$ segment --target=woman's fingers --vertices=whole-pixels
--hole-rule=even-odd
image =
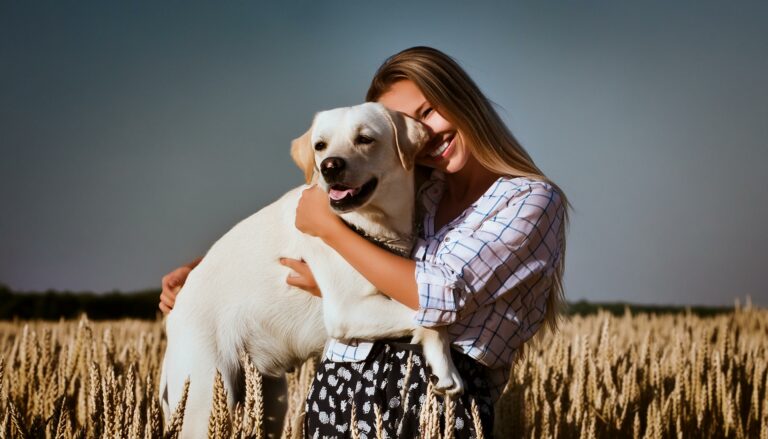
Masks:
[[[162,292],[169,291],[171,288],[170,278],[168,277],[171,275],[167,275],[162,278],[161,285],[161,290]]]
[[[175,303],[175,299],[176,295],[173,291],[169,291],[165,290],[161,293],[160,300],[160,302],[170,309],[172,309]]]
[[[173,283],[166,282],[164,277],[163,288],[161,292],[159,307],[164,314],[168,314],[173,308],[175,304],[175,299],[180,287],[176,286],[169,286]]]
[[[289,258],[280,258],[280,263],[290,268],[299,275],[303,276],[310,275],[311,277],[311,272],[307,264],[302,260],[293,259]]]
[[[312,287],[313,284],[309,283],[303,278],[299,276],[295,276],[289,275],[286,279],[286,284],[293,286],[303,289],[307,290],[307,289]]]
[[[315,293],[317,286],[313,279],[308,279],[307,277],[299,275],[294,272],[289,274],[286,278],[286,282],[287,284],[304,290],[317,295],[319,295]]]
[[[184,283],[191,270],[189,267],[184,266],[176,269],[162,277],[161,282],[161,291],[159,307],[163,313],[167,314],[174,308],[176,297]]]
[[[319,297],[320,295],[320,291],[308,265],[302,260],[287,258],[280,258],[279,262],[293,271],[286,277],[286,284],[297,287]]]
[[[169,291],[176,287],[183,285],[185,281],[189,271],[186,267],[180,267],[165,275],[162,279],[162,287],[164,291]]]

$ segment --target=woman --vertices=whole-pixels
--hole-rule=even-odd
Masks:
[[[426,327],[445,326],[453,347],[452,356],[465,382],[465,394],[455,403],[455,437],[476,437],[470,415],[471,400],[476,401],[486,437],[492,432],[493,405],[507,381],[513,362],[524,344],[546,322],[555,330],[561,302],[568,201],[558,186],[545,177],[508,130],[474,82],[452,58],[430,47],[413,47],[388,58],[374,76],[366,98],[422,121],[431,131],[432,139],[417,156],[417,164],[432,170],[416,197],[424,214],[411,258],[394,255],[360,237],[330,211],[326,194],[316,187],[305,190],[296,211],[296,226],[300,231],[323,239],[384,294],[414,309],[416,323]],[[328,345],[306,402],[305,435],[334,436],[349,434],[352,403],[360,433],[370,433],[376,424],[375,405],[389,437],[419,437],[419,407],[426,397],[429,373],[418,347],[401,341],[355,342],[331,341]],[[281,261],[295,272],[286,282],[320,295],[309,270],[301,261],[285,259]],[[164,277],[161,308],[165,312],[173,303],[170,281],[184,278],[189,266]]]

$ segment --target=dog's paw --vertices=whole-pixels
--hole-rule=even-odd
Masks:
[[[458,396],[462,394],[464,389],[463,380],[457,372],[453,371],[447,375],[442,377],[436,377],[437,381],[434,385],[435,392],[441,395]]]

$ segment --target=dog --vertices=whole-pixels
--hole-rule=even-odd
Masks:
[[[231,410],[241,389],[242,372],[238,352],[245,350],[260,374],[276,377],[321,353],[329,336],[340,340],[393,338],[410,335],[420,344],[441,391],[453,394],[462,392],[463,384],[450,356],[449,345],[442,330],[422,328],[413,322],[413,310],[379,293],[369,282],[321,240],[301,233],[294,227],[297,202],[307,185],[302,185],[233,227],[211,247],[199,265],[191,272],[166,321],[167,344],[160,381],[160,400],[167,421],[180,399],[185,381],[189,376],[190,384],[182,430],[182,437],[205,437],[212,400],[212,392],[216,369],[221,372],[228,397],[228,405]],[[291,143],[291,157],[304,172],[307,183],[315,183],[328,193],[330,206],[352,228],[404,255],[410,252],[414,230],[414,158],[429,136],[422,124],[400,113],[391,111],[376,102],[317,113],[308,132]],[[285,283],[290,270],[277,262],[280,256],[306,260],[323,295],[323,300]]]

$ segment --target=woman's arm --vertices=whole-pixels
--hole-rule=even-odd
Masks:
[[[321,238],[324,242],[335,250],[381,292],[415,310],[419,308],[418,292],[415,277],[415,261],[389,252],[375,245],[348,228],[339,217],[332,212],[326,194],[317,185],[303,191],[296,213],[296,227],[304,233]]]

